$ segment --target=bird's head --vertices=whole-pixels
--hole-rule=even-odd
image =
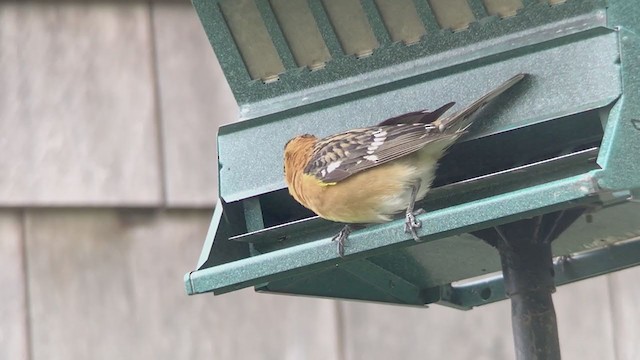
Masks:
[[[293,138],[287,142],[284,148],[284,172],[287,185],[291,183],[295,172],[304,170],[310,158],[317,139],[315,136],[308,134],[304,134]]]

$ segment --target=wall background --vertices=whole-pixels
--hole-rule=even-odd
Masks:
[[[210,359],[468,359],[513,359],[509,303],[503,302],[464,312],[436,306],[426,309],[259,294],[249,289],[218,297],[205,295],[186,297],[181,276],[195,267],[214,205],[216,189],[215,134],[218,126],[236,119],[235,102],[191,6],[187,1],[22,1],[0,3],[0,359]],[[564,359],[640,359],[640,289],[637,285],[640,269],[632,269],[559,288],[555,297]]]

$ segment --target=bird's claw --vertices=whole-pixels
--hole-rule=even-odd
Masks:
[[[419,243],[420,239],[417,234],[416,229],[421,228],[422,224],[421,220],[416,219],[416,216],[425,213],[425,209],[418,209],[415,211],[407,211],[405,219],[405,227],[404,229],[405,233],[410,233],[415,241]]]
[[[345,249],[345,244],[348,237],[352,231],[351,227],[349,225],[345,225],[340,231],[340,232],[333,237],[332,240],[337,242],[337,246],[338,254],[341,257],[345,256],[344,255]]]

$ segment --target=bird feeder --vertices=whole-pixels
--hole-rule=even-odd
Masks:
[[[557,286],[640,264],[640,22],[640,7],[635,0],[566,0],[192,0],[240,108],[240,121],[220,128],[218,136],[219,172],[219,200],[197,267],[184,278],[188,295],[209,292],[220,294],[251,286],[260,291],[421,306],[434,303],[466,310],[510,297],[514,306],[514,334],[518,358],[559,358],[551,293]],[[282,152],[286,142],[297,134],[310,133],[320,137],[354,128],[368,126],[404,113],[456,102],[454,112],[518,72],[531,74],[482,113],[469,137],[453,147],[441,161],[431,193],[418,205],[424,209],[418,243],[403,231],[403,219],[352,232],[342,259],[331,239],[342,226],[317,217],[291,199],[284,184]],[[520,320],[523,315],[535,319],[529,326]]]

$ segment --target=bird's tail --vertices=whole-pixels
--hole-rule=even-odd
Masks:
[[[459,133],[464,131],[472,124],[475,119],[474,113],[475,114],[484,107],[501,94],[526,77],[527,74],[521,73],[511,78],[493,90],[481,97],[465,108],[449,116],[443,117],[433,122],[433,124],[439,128],[442,133]]]

